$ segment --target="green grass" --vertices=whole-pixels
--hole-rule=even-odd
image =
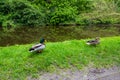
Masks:
[[[101,38],[101,44],[95,47],[93,46],[89,46],[85,44],[86,40],[88,40],[89,39],[79,40],[73,40],[61,42],[50,43],[46,43],[46,48],[43,52],[42,54],[35,54],[28,52],[28,50],[33,44],[22,45],[18,45],[6,47],[0,47],[0,79],[5,80],[9,80],[7,79],[14,80],[18,79],[21,80],[26,80],[28,76],[38,77],[37,76],[37,74],[41,72],[52,71],[58,68],[63,68],[61,69],[70,68],[74,68],[76,67],[80,69],[91,64],[92,64],[92,67],[109,67],[113,65],[116,65],[120,63],[120,36],[116,36],[118,37],[113,37]]]

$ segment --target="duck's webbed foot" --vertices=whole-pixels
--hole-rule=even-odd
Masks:
[[[39,50],[39,51],[36,52],[38,53],[42,53],[43,50]]]

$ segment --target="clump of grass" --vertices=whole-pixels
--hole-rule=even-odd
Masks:
[[[4,80],[9,80],[7,79],[13,80],[18,79],[23,80],[32,75],[33,77],[37,77],[40,72],[52,71],[58,68],[63,68],[61,69],[68,68],[82,68],[92,63],[93,65],[93,67],[106,67],[119,64],[120,62],[120,36],[116,37],[112,37],[104,38],[101,39],[101,44],[100,44],[95,47],[86,45],[85,43],[87,39],[85,40],[74,40],[61,42],[49,43],[46,44],[46,48],[43,52],[42,54],[35,54],[28,52],[28,50],[31,46],[33,44],[23,45],[18,45],[6,47],[0,47],[0,78]]]

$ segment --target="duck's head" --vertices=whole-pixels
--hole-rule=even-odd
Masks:
[[[100,37],[96,37],[95,40],[100,40]]]
[[[43,44],[45,41],[44,37],[43,39],[42,37],[40,40],[40,44],[41,42]]]

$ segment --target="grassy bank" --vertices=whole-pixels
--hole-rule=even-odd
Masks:
[[[22,45],[18,45],[6,47],[0,47],[0,78],[3,80],[7,80],[9,79],[14,80],[20,78],[18,79],[23,80],[27,79],[27,76],[30,76],[37,77],[37,74],[42,71],[51,71],[56,69],[57,68],[72,68],[76,67],[81,69],[82,68],[85,66],[89,66],[89,64],[92,64],[92,67],[108,67],[114,65],[116,65],[120,63],[120,36],[116,37],[101,38],[101,44],[96,47],[86,45],[85,42],[87,40],[75,40],[60,42],[50,43],[46,43],[46,48],[42,54],[33,54],[28,52],[28,49],[34,44]]]

